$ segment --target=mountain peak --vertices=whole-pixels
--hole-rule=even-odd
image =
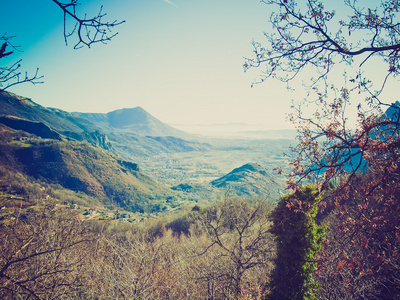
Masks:
[[[91,122],[104,130],[111,132],[125,132],[148,136],[164,136],[187,137],[189,136],[189,134],[174,128],[162,122],[147,112],[146,110],[139,106],[132,108],[125,108],[112,111],[105,114],[99,113],[76,113],[81,117]]]
[[[107,113],[108,120],[110,125],[115,128],[122,128],[127,126],[150,123],[162,123],[152,116],[146,111],[142,108],[138,106],[134,108],[125,108],[117,110]]]
[[[246,171],[246,170],[254,172],[262,173],[266,173],[266,170],[263,168],[258,164],[254,162],[250,162],[240,167],[233,170],[232,173],[234,172],[241,171]]]

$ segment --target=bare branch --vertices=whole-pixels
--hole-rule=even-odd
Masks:
[[[0,91],[4,91],[9,88],[16,85],[24,83],[40,84],[43,81],[39,81],[44,77],[39,75],[39,69],[37,69],[33,76],[29,76],[28,73],[23,74],[20,70],[22,61],[21,59],[11,65],[7,66],[0,66]],[[0,37],[0,42],[4,41],[0,50],[0,59],[8,56],[14,53],[17,48],[11,44],[10,40],[12,37],[4,35]],[[8,46],[9,46],[15,50],[5,52]]]
[[[309,0],[304,8],[299,9],[296,0],[266,0],[261,2],[273,7],[270,20],[277,34],[265,32],[266,44],[253,42],[253,58],[245,58],[244,69],[263,67],[260,79],[257,83],[262,82],[269,78],[275,78],[284,82],[288,82],[297,76],[306,66],[310,66],[319,75],[315,78],[310,78],[311,86],[326,78],[335,63],[343,61],[352,65],[352,57],[368,54],[359,67],[361,68],[371,57],[379,56],[383,62],[389,65],[388,72],[393,76],[400,74],[400,41],[399,37],[400,25],[396,20],[397,16],[396,11],[400,10],[400,3],[392,1],[382,1],[381,5],[374,10],[365,8],[361,9],[355,6],[356,1],[345,1],[345,5],[352,9],[354,13],[348,21],[338,20],[335,12],[325,10],[323,3],[317,0]],[[344,33],[365,36],[372,33],[372,39],[362,39],[352,43]],[[331,32],[331,28],[335,28],[336,32]]]
[[[76,49],[86,46],[90,48],[93,43],[105,43],[109,41],[118,34],[116,33],[112,33],[113,28],[125,22],[126,21],[117,21],[109,22],[103,21],[103,18],[107,16],[103,11],[102,5],[97,15],[91,18],[85,16],[80,18],[77,13],[77,8],[80,4],[78,0],[71,0],[68,2],[62,2],[55,0],[51,0],[63,10],[64,14],[64,36],[66,44],[68,39],[76,33],[78,40],[74,46],[75,50]],[[68,33],[67,26],[68,17],[72,19],[74,24],[72,30]]]

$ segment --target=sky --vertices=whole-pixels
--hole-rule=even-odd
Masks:
[[[293,83],[294,91],[288,91],[285,84],[272,80],[251,87],[253,81],[257,80],[261,70],[243,71],[244,57],[251,57],[253,40],[262,40],[264,31],[269,29],[268,19],[269,7],[257,0],[82,0],[77,14],[96,14],[102,4],[109,20],[126,20],[117,29],[118,35],[106,45],[97,44],[88,49],[73,50],[74,44],[65,45],[63,34],[63,16],[61,10],[50,0],[33,1],[29,0],[0,0],[0,33],[14,36],[12,43],[21,47],[8,59],[15,61],[22,58],[22,69],[32,75],[38,67],[39,74],[44,76],[44,83],[39,85],[26,84],[17,86],[9,91],[30,98],[42,106],[59,108],[71,112],[91,112],[104,113],[118,109],[140,106],[163,122],[188,131],[200,131],[206,127],[233,128],[240,130],[265,130],[294,128],[287,119],[292,99],[302,97],[304,93],[300,84]]]

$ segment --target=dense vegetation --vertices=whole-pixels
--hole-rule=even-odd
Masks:
[[[21,217],[21,207],[8,208],[8,215],[0,226],[1,255],[0,264],[0,298],[5,299],[27,298],[40,299],[182,299],[240,299],[246,289],[257,293],[259,289],[265,292],[275,250],[275,244],[269,230],[270,224],[268,216],[271,207],[263,202],[250,203],[240,199],[225,199],[218,204],[203,208],[197,206],[178,217],[171,219],[148,220],[140,225],[99,221],[80,221],[75,211],[58,205],[54,200],[41,200],[29,209],[30,213]]]
[[[276,265],[272,274],[271,291],[270,299],[291,299],[295,300],[308,299],[317,299],[316,294],[318,287],[318,283],[314,280],[313,276],[316,270],[317,264],[315,260],[317,254],[321,249],[322,244],[324,240],[324,228],[316,224],[315,219],[317,213],[319,201],[323,198],[313,186],[309,185],[298,190],[292,194],[284,196],[275,209],[272,214],[273,225],[270,232],[276,236],[277,246],[277,254]]]

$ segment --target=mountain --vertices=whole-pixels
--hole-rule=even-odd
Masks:
[[[117,158],[98,148],[93,147],[85,143],[70,140],[44,139],[36,135],[21,130],[17,131],[0,123],[0,169],[5,169],[28,176],[36,180],[50,184],[56,184],[68,189],[95,197],[105,205],[121,207],[127,210],[145,212],[157,211],[163,207],[167,207],[166,199],[174,199],[172,191],[157,182],[142,172],[137,164]]]
[[[42,107],[29,99],[21,97],[11,93],[5,92],[0,92],[0,116],[7,117],[11,116],[30,121],[44,124],[56,133],[72,138],[78,141],[85,141],[92,145],[109,151],[128,160],[135,160],[139,158],[147,157],[165,153],[196,151],[207,149],[208,145],[185,140],[181,137],[190,137],[190,135],[166,125],[151,115],[141,108],[123,109],[105,114],[68,113],[59,109],[49,108]],[[15,129],[20,128],[10,126]]]
[[[29,133],[34,134],[39,137],[46,139],[50,139],[63,140],[60,134],[54,131],[50,128],[44,124],[40,122],[34,122],[23,119],[13,116],[0,116],[0,123],[5,125],[16,130],[21,130]]]
[[[212,186],[225,189],[239,196],[255,196],[266,197],[270,200],[274,201],[279,200],[280,194],[284,191],[285,187],[284,183],[266,170],[256,163],[248,163],[235,169],[226,175],[219,178],[211,182]]]
[[[58,109],[46,108],[37,104],[29,99],[8,92],[0,91],[0,115],[9,115],[24,119],[31,121],[40,122],[46,125],[59,133],[70,132],[81,133],[85,131],[93,132],[100,129],[100,128],[86,120],[77,116],[74,116],[67,112]]]
[[[112,126],[117,132],[109,132],[76,114],[72,114],[58,109],[45,108],[28,99],[6,92],[0,92],[0,168],[7,169],[10,173],[20,174],[41,182],[52,184],[57,184],[64,188],[77,192],[82,192],[111,207],[115,206],[134,211],[158,211],[179,206],[176,201],[182,200],[179,192],[174,191],[159,183],[144,173],[134,161],[144,162],[142,158],[161,154],[194,151],[201,151],[206,145],[171,136],[145,136],[122,130],[134,123],[144,122],[158,124],[159,128],[163,127],[161,122],[152,117],[143,110],[139,110],[140,121],[130,121],[124,117],[136,115],[129,109],[109,114]],[[126,114],[121,112],[131,112]]]
[[[4,91],[0,93],[0,116],[2,116],[1,123],[18,130],[24,130],[42,137],[43,136],[34,132],[29,131],[27,127],[24,127],[22,120],[30,121],[34,123],[26,123],[33,127],[42,126],[33,124],[35,123],[40,124],[44,125],[57,135],[61,134],[65,136],[70,137],[79,141],[85,141],[95,146],[108,150],[112,147],[105,133],[97,126],[84,119],[61,110],[52,108],[46,108],[26,98]],[[22,126],[20,129],[18,126]]]
[[[74,113],[78,116],[87,120],[106,131],[111,132],[127,132],[147,136],[164,136],[185,137],[189,137],[190,135],[184,132],[174,128],[162,122],[148,113],[142,107],[136,107],[134,108],[126,108],[110,112],[105,114],[99,113]]]

